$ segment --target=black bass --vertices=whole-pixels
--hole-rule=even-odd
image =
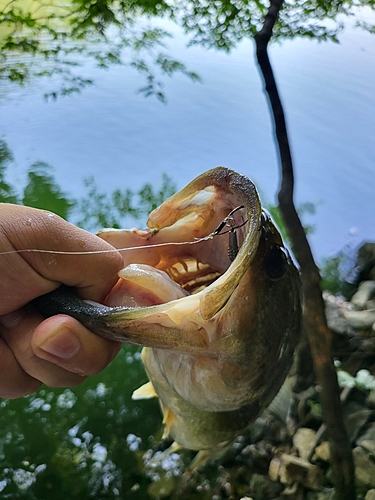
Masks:
[[[46,315],[64,313],[72,315],[97,334],[124,342],[143,346],[142,359],[150,382],[134,392],[133,398],[158,397],[164,417],[165,435],[172,437],[179,446],[200,451],[200,457],[212,457],[223,449],[258,416],[262,409],[269,405],[282,385],[291,365],[301,327],[300,284],[299,275],[277,230],[269,217],[262,209],[255,186],[248,178],[226,168],[219,167],[202,174],[151,213],[145,230],[124,230],[106,229],[99,232],[99,236],[122,251],[126,267],[119,272],[119,280],[103,306],[84,302],[60,289],[39,299],[39,306]]]

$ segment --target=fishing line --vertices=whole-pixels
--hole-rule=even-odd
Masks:
[[[168,242],[156,244],[139,246],[132,247],[116,248],[105,250],[81,251],[61,251],[55,250],[33,249],[25,249],[5,251],[0,252],[0,256],[18,253],[43,253],[47,254],[70,255],[88,255],[110,253],[125,251],[148,249],[157,247],[174,246],[187,245],[191,245],[212,239],[213,235],[211,234],[205,237],[196,239],[196,240],[188,242]]]
[[[201,238],[196,238],[192,241],[180,242],[168,242],[156,244],[131,247],[116,248],[105,250],[81,251],[61,251],[57,250],[31,249],[25,249],[5,251],[0,252],[0,255],[7,255],[19,253],[38,253],[62,255],[89,255],[110,253],[126,251],[147,249],[159,247],[172,246],[191,245],[210,240],[217,236],[221,236],[226,234],[229,232],[236,234],[235,230],[245,225],[249,221],[246,221],[241,224],[236,226],[232,215],[237,211],[243,208],[243,206],[238,206],[229,213],[228,215],[213,232],[206,236]],[[230,227],[229,230],[222,232],[223,227]]]

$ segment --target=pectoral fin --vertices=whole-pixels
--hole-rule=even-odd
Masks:
[[[171,426],[174,420],[175,420],[175,416],[173,412],[170,408],[166,407],[163,405],[162,409],[163,413],[163,423],[165,426],[164,432],[162,438],[164,439],[168,437],[170,433]]]
[[[143,385],[133,392],[132,397],[133,400],[150,399],[158,396],[151,382],[149,382]]]

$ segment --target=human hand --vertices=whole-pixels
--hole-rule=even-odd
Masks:
[[[1,254],[14,250],[37,249],[63,251],[81,251],[114,250],[111,246],[96,236],[74,226],[51,212],[10,204],[0,204],[0,290],[1,294],[0,311],[0,397],[12,399],[32,393],[43,383],[50,387],[71,387],[81,382],[88,376],[99,372],[115,357],[120,348],[120,344],[100,337],[92,333],[76,320],[66,315],[58,315],[45,319],[29,302],[37,297],[53,290],[63,284],[75,287],[81,298],[102,302],[117,280],[117,273],[122,266],[122,256],[117,252],[82,255],[28,252]]]

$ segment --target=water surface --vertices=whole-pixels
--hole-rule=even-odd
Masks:
[[[99,70],[88,62],[80,72],[96,81],[94,85],[73,96],[45,101],[43,94],[54,89],[58,83],[52,79],[36,80],[25,88],[3,86],[0,97],[0,134],[14,154],[15,162],[9,175],[10,181],[22,186],[28,168],[34,161],[45,161],[54,167],[57,180],[65,192],[78,196],[83,192],[83,178],[93,175],[103,190],[112,190],[120,186],[137,189],[146,182],[161,183],[161,176],[164,171],[181,187],[202,172],[218,165],[225,165],[249,176],[256,184],[267,202],[274,203],[279,181],[278,162],[273,141],[272,126],[260,76],[256,66],[252,41],[243,41],[230,55],[197,47],[186,49],[186,38],[178,28],[168,23],[175,36],[169,47],[172,55],[200,74],[203,83],[193,83],[181,74],[165,80],[165,90],[168,103],[164,105],[152,97],[147,98],[136,92],[144,83],[138,73],[130,68],[114,67],[107,71]],[[296,172],[296,192],[297,204],[308,201],[316,204],[317,214],[306,220],[316,226],[311,239],[314,251],[319,259],[333,254],[347,244],[375,238],[374,212],[375,153],[373,143],[375,132],[375,50],[374,37],[359,30],[351,29],[342,34],[340,45],[302,40],[289,41],[271,47],[271,56],[286,112]]]

